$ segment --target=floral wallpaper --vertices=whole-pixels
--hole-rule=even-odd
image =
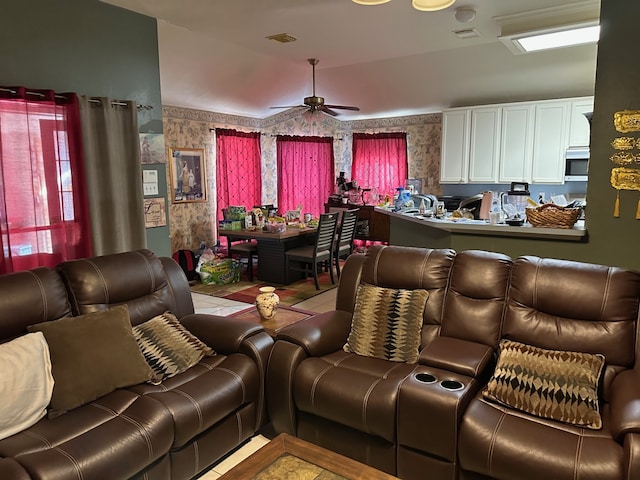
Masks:
[[[441,134],[441,113],[389,118],[349,121],[342,121],[324,114],[301,113],[295,109],[282,112],[264,119],[251,118],[169,106],[163,106],[163,123],[166,148],[201,148],[205,149],[207,197],[206,203],[169,204],[169,221],[172,252],[181,249],[198,249],[202,240],[208,245],[215,244],[216,237],[215,212],[215,187],[216,183],[215,154],[215,128],[229,128],[241,131],[261,132],[263,203],[277,203],[276,135],[288,135],[333,136],[334,142],[335,172],[344,171],[346,177],[350,180],[352,141],[352,133],[407,132],[409,178],[422,179],[423,192],[438,195],[443,192],[439,181]],[[166,179],[170,179],[169,171]]]

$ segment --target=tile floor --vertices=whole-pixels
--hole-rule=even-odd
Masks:
[[[270,441],[268,438],[260,434],[255,436],[217,464],[199,478],[201,480],[216,480],[230,469]],[[201,294],[192,293],[193,300],[196,313],[205,313],[225,316],[247,308],[249,304]],[[295,307],[320,313],[334,309],[335,305],[337,289],[334,288],[309,299],[294,305]]]

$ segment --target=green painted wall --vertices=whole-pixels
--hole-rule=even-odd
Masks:
[[[133,100],[140,104],[151,105],[153,110],[139,110],[139,132],[144,133],[162,133],[162,116],[156,20],[93,0],[22,0],[3,3],[0,19],[0,85],[18,85],[34,88],[47,88],[59,91],[72,91],[80,94]],[[170,255],[169,227],[159,227],[147,230],[148,247],[159,255]],[[145,166],[159,170],[160,195],[166,197],[165,165]]]

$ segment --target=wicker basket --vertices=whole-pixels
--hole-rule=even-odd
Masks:
[[[547,203],[539,207],[534,208],[526,207],[526,217],[528,222],[535,227],[562,228],[572,228],[576,222],[581,212],[581,208],[566,208],[551,203]]]

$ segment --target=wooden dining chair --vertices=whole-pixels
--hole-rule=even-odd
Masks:
[[[228,238],[228,256],[231,257],[234,255],[247,259],[247,269],[249,281],[253,281],[253,262],[254,256],[257,256],[258,250],[257,242],[253,241],[241,241],[237,243],[232,243],[230,238]]]
[[[339,227],[334,247],[333,259],[335,264],[336,271],[338,279],[340,278],[340,260],[349,256],[353,252],[355,235],[358,218],[359,209],[345,210],[342,215],[342,220]]]
[[[328,261],[331,284],[335,283],[332,264],[333,254],[338,216],[338,212],[321,214],[320,216],[314,244],[290,249],[285,252],[286,256],[286,269],[305,272],[305,278],[313,274],[316,290],[320,290],[318,275],[318,271],[322,264]],[[298,266],[291,266],[292,262],[298,264]]]

